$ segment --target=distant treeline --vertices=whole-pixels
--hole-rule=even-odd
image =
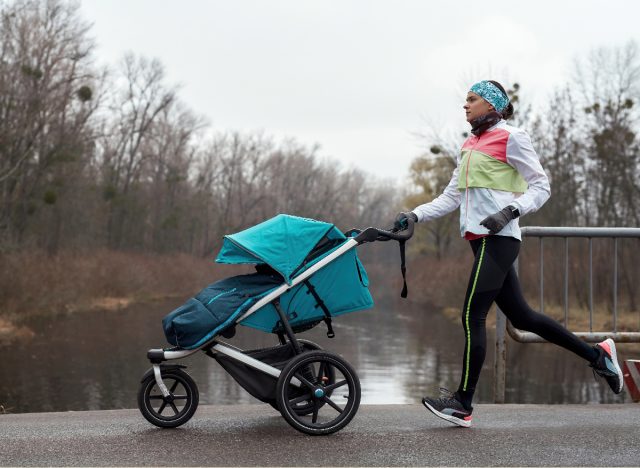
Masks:
[[[395,201],[393,187],[376,180],[361,170],[341,167],[337,161],[320,158],[317,147],[306,147],[293,141],[278,142],[264,134],[217,133],[179,99],[177,88],[167,85],[161,62],[130,54],[115,68],[98,68],[89,24],[81,18],[79,4],[58,0],[20,0],[2,4],[0,30],[0,252],[36,248],[55,253],[63,249],[102,248],[151,252],[182,252],[207,256],[223,234],[252,225],[281,212],[331,221],[343,228],[389,222]]]
[[[0,3],[0,241],[2,302],[17,301],[11,310],[20,311],[31,304],[27,291],[34,291],[54,273],[37,267],[44,262],[42,251],[57,255],[61,265],[56,274],[71,269],[86,276],[87,284],[101,283],[101,290],[83,286],[91,296],[127,296],[140,291],[151,296],[158,291],[117,283],[125,262],[111,251],[136,251],[149,257],[135,257],[138,264],[158,265],[182,253],[210,258],[221,237],[282,212],[330,221],[342,228],[388,225],[399,204],[409,209],[436,197],[448,183],[464,135],[446,136],[437,128],[425,140],[426,153],[413,160],[406,183],[399,188],[319,155],[319,147],[306,147],[292,140],[277,142],[267,135],[217,131],[180,100],[177,88],[168,84],[160,61],[128,54],[114,67],[99,67],[89,24],[81,17],[79,4],[60,0],[19,0]],[[557,226],[640,226],[640,163],[639,115],[640,55],[636,42],[619,48],[599,49],[577,62],[571,80],[558,87],[545,106],[532,107],[518,84],[511,84],[508,91],[516,107],[515,124],[528,130],[551,181],[552,197],[539,212],[522,218],[522,224]],[[420,227],[410,245],[410,277],[425,302],[456,306],[463,296],[469,253],[467,244],[459,240],[457,212]],[[621,306],[636,311],[640,300],[635,285],[639,282],[637,239],[619,244]],[[590,301],[584,278],[586,245],[571,244],[577,254],[570,263],[571,305],[584,309]],[[594,300],[602,305],[613,300],[610,246],[597,249],[595,281],[602,293]],[[563,267],[561,251],[548,253],[553,263],[545,270],[545,292],[560,303]],[[80,268],[76,254],[91,250],[103,269]],[[536,262],[522,262],[524,277],[536,284]],[[48,298],[69,288],[61,283],[41,295]],[[385,262],[396,261],[397,249],[383,249]],[[149,267],[140,277],[159,276],[163,268]],[[200,279],[192,279],[172,292],[181,294]],[[399,190],[411,193],[403,202],[398,199]],[[167,291],[171,277],[156,289]],[[74,303],[73,297],[59,303]]]

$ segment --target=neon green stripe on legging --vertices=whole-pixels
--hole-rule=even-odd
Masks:
[[[467,351],[465,359],[465,376],[464,380],[463,389],[465,391],[467,390],[467,386],[469,374],[470,357],[471,345],[471,339],[469,323],[470,306],[475,290],[481,266],[483,259],[485,249],[486,237],[482,238],[482,245],[480,255],[471,290],[467,304],[465,322],[466,326],[467,342]]]

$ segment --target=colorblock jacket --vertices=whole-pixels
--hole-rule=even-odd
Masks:
[[[416,207],[413,211],[417,216],[420,223],[438,218],[460,207],[460,232],[463,237],[468,233],[478,235],[488,235],[488,230],[479,224],[483,219],[509,205],[517,207],[521,216],[538,210],[550,198],[550,187],[548,178],[540,163],[529,136],[525,131],[507,124],[505,120],[502,120],[479,136],[471,135],[462,146],[456,168],[449,183],[440,196],[428,203]],[[497,234],[522,239],[518,219],[514,219]]]

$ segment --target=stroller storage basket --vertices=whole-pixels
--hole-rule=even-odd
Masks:
[[[275,405],[276,399],[276,392],[277,378],[262,372],[239,361],[222,354],[216,354],[212,356],[234,379],[241,386],[254,397],[261,401]],[[296,354],[290,342],[283,345],[246,351],[243,353],[253,358],[257,359],[278,369],[282,370],[286,365]],[[319,349],[318,345],[312,342],[298,339],[298,342],[304,352]]]
[[[255,369],[241,362],[220,354],[214,355],[214,357],[220,364],[238,383],[241,386],[254,397],[266,403],[275,402],[276,398],[276,389],[277,379],[272,376]],[[294,350],[290,344],[286,344],[273,347],[248,351],[244,351],[248,356],[252,357],[281,370],[295,354]]]

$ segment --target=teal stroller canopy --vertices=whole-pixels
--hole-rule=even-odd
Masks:
[[[280,274],[290,286],[295,277],[330,254],[346,241],[347,237],[331,223],[281,214],[262,223],[235,234],[225,236],[222,248],[215,262],[238,264],[246,263],[267,265]],[[356,249],[352,248],[330,262],[303,282],[288,290],[279,297],[279,301],[292,326],[303,328],[330,317],[373,307],[373,300],[368,289],[368,276],[357,256]],[[274,305],[269,303],[241,321],[243,325],[269,332],[273,332],[281,327]],[[314,250],[323,243],[330,247],[318,250]]]
[[[284,214],[280,214],[268,220],[238,233],[224,236],[222,248],[216,259],[217,263],[236,264],[266,264],[278,272],[289,285],[293,276],[316,245],[325,237],[330,240],[347,239],[333,224]]]

